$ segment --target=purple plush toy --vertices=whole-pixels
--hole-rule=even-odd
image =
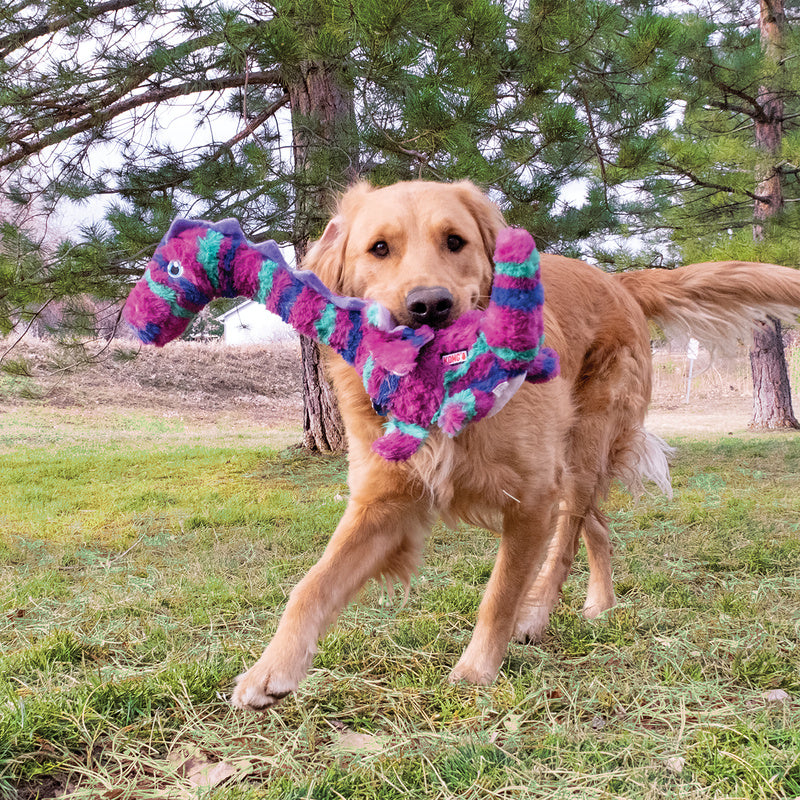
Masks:
[[[275,242],[249,244],[236,220],[230,219],[217,223],[178,219],[173,223],[126,303],[125,317],[143,342],[162,346],[182,334],[193,317],[214,298],[243,296],[259,301],[302,334],[332,348],[357,370],[378,414],[387,417],[384,436],[373,443],[373,449],[387,460],[406,460],[419,449],[434,424],[453,437],[469,423],[498,412],[524,381],[543,382],[558,374],[558,355],[543,346],[543,291],[539,278],[539,257],[532,237],[524,230],[507,228],[498,233],[493,286],[488,309],[467,311],[449,326],[434,331],[426,325],[415,329],[395,325],[388,310],[376,302],[333,294],[313,273],[289,268]]]

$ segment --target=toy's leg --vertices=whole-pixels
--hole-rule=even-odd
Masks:
[[[497,674],[514,630],[517,610],[525,595],[535,571],[545,555],[557,511],[557,490],[555,485],[550,493],[542,493],[537,504],[525,510],[519,507],[506,515],[497,559],[479,609],[477,623],[471,641],[450,675],[451,682],[461,680],[484,685],[492,682]]]
[[[431,514],[424,504],[404,497],[391,497],[368,503],[351,500],[322,557],[293,590],[274,637],[256,664],[239,677],[232,698],[232,704],[240,708],[265,709],[296,689],[309,669],[319,638],[357,591],[371,578],[386,574],[407,582],[417,565],[425,537],[431,526]]]

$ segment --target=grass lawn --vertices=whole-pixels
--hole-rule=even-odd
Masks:
[[[276,710],[262,715],[233,712],[224,700],[234,677],[257,658],[275,627],[290,589],[319,555],[345,504],[345,463],[341,458],[308,457],[286,449],[287,433],[197,437],[182,422],[118,416],[101,429],[95,421],[32,405],[4,415],[0,427],[0,798],[292,798],[795,798],[800,796],[800,436],[679,440],[673,472],[676,498],[653,496],[635,502],[616,490],[609,501],[616,547],[617,608],[592,624],[580,617],[587,572],[582,553],[541,646],[511,645],[500,679],[489,689],[447,685],[445,677],[467,643],[497,542],[480,530],[436,528],[406,606],[370,584],[323,640],[309,679]]]

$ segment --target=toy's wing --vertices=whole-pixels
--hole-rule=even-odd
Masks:
[[[497,385],[491,392],[495,397],[494,405],[486,416],[490,417],[498,413],[511,399],[526,379],[526,374],[519,374]]]

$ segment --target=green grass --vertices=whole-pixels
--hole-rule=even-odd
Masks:
[[[580,615],[588,569],[582,552],[541,646],[512,645],[498,682],[487,688],[448,685],[445,678],[467,641],[496,550],[496,541],[478,529],[435,530],[407,604],[385,602],[377,585],[369,585],[323,640],[308,681],[278,709],[262,716],[233,712],[224,699],[236,674],[255,660],[277,623],[290,589],[320,554],[345,505],[345,461],[260,446],[249,438],[229,444],[221,436],[204,443],[144,418],[94,433],[76,421],[72,429],[39,410],[39,427],[18,419],[1,432],[0,527],[0,798],[66,795],[77,798],[205,797],[232,800],[308,798],[794,798],[800,791],[800,438],[789,436],[678,442],[674,501],[656,495],[634,502],[617,490],[610,499],[619,607],[591,624]],[[197,790],[178,754],[187,748],[212,764],[225,763],[233,774],[226,782]],[[769,700],[777,689],[790,695],[784,703]]]

